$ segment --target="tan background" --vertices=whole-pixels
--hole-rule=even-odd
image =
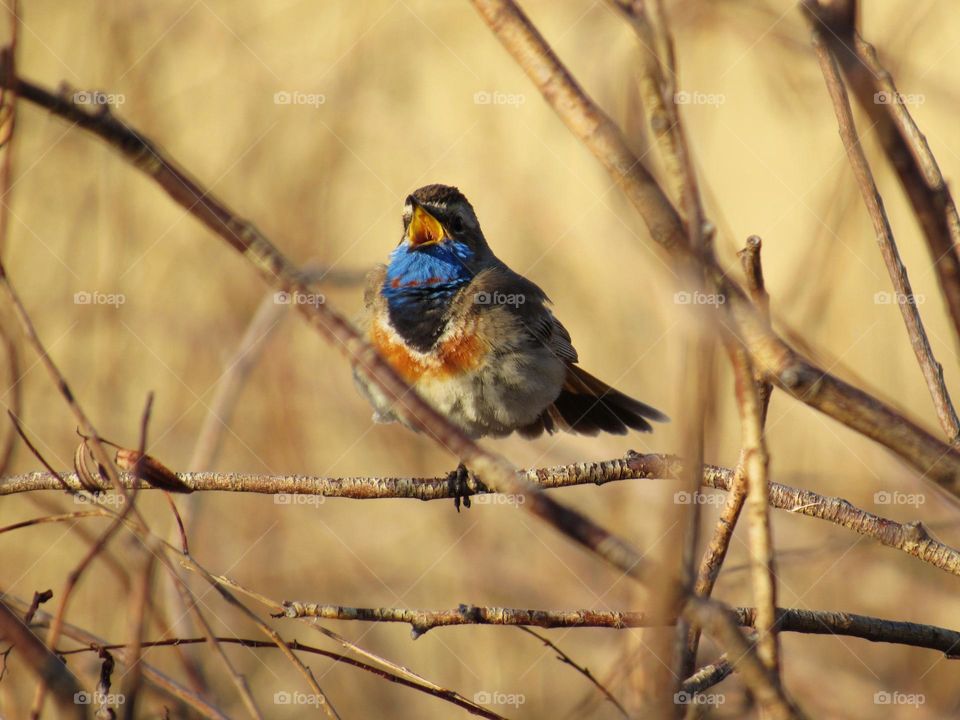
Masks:
[[[497,254],[546,288],[576,342],[585,368],[676,416],[681,344],[671,271],[600,166],[570,135],[465,1],[409,0],[268,3],[223,1],[91,3],[24,1],[20,61],[23,74],[50,87],[94,88],[124,96],[118,113],[160,144],[295,259],[355,271],[383,260],[399,237],[402,200],[414,187],[434,181],[458,185],[473,203]],[[30,106],[22,110],[6,262],[40,333],[104,436],[133,446],[145,394],[157,393],[150,451],[174,469],[186,467],[216,383],[266,289],[243,261],[101,143]],[[835,120],[799,13],[792,2],[671,2],[683,89],[717,101],[681,108],[725,265],[749,233],[763,236],[767,281],[778,323],[803,335],[827,368],[876,392],[941,434],[896,306],[874,302],[890,286],[836,133]],[[199,562],[277,598],[363,606],[451,607],[461,602],[540,608],[643,609],[645,594],[529,516],[509,506],[481,505],[458,516],[449,503],[327,501],[324,505],[279,506],[266,497],[208,495],[190,539]],[[297,317],[283,320],[242,392],[217,469],[330,475],[436,475],[456,464],[427,440],[398,427],[371,425],[370,409],[353,389],[347,364]],[[822,522],[776,514],[782,604],[957,626],[956,578]],[[493,708],[510,717],[616,716],[584,680],[530,636],[505,628],[439,629],[412,643],[407,627],[330,623],[337,631],[470,698],[477,692],[524,694],[522,706]],[[848,498],[864,508],[903,520],[923,519],[943,542],[960,544],[957,506],[878,447],[796,402],[775,394],[768,423],[773,479]],[[813,717],[942,717],[957,711],[957,669],[936,653],[846,639],[789,635],[784,642],[787,685]],[[951,2],[868,2],[862,25],[904,92],[923,96],[912,110],[949,180],[960,170],[956,117],[960,27]],[[590,94],[628,129],[639,153],[644,149],[634,37],[604,3],[527,1],[524,6]],[[878,181],[948,386],[960,395],[960,365],[923,240],[895,181],[866,132]],[[653,554],[677,539],[660,522],[676,488],[668,482],[637,482],[556,494]],[[63,524],[0,536],[2,589],[22,597],[61,584],[87,546]],[[306,658],[344,717],[441,718],[459,713],[452,706],[318,658]],[[636,709],[643,678],[623,671],[645,661],[641,632],[573,630],[548,635]],[[488,444],[521,466],[617,457],[626,450],[679,452],[677,426],[668,424],[651,436],[496,441]],[[76,426],[31,353],[24,351],[22,386],[25,426],[55,466],[70,467]],[[125,602],[111,576],[98,565],[79,589],[68,619],[114,641],[125,636]],[[305,689],[278,652],[228,649],[271,717],[298,717],[306,710],[273,706],[272,693]],[[708,461],[735,463],[739,435],[728,368],[720,362],[717,412],[708,429]],[[743,536],[739,531],[716,595],[732,604],[749,604]],[[0,694],[6,716],[25,714],[33,684],[15,655]],[[203,602],[221,632],[253,637],[256,632],[210,592]],[[231,715],[244,713],[221,667],[208,660],[218,699]],[[2,501],[0,524],[46,512],[26,496]],[[745,701],[737,679],[715,689],[726,699],[717,716],[738,717]],[[874,705],[882,688],[925,695],[921,708]],[[877,506],[875,491],[921,493],[920,507]],[[329,289],[328,302],[351,314],[360,306],[359,287]],[[74,292],[123,293],[122,307],[76,305]],[[324,95],[322,106],[275,104],[277,91]],[[165,502],[155,495],[143,501],[157,528],[171,525]],[[304,626],[278,622],[285,636],[325,644]],[[517,105],[476,104],[475,93],[518,95]],[[170,649],[148,651],[149,662],[177,673]],[[75,657],[70,665],[91,684],[97,665]],[[39,463],[20,447],[14,469],[36,469]],[[126,540],[111,546],[121,560],[129,555]],[[706,641],[701,658],[715,659],[716,647]],[[59,494],[45,499],[73,510]]]

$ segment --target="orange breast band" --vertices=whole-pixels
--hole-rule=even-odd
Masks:
[[[394,337],[375,320],[371,329],[371,342],[376,349],[407,382],[412,384],[422,379],[441,379],[458,376],[479,366],[488,351],[487,345],[473,331],[475,327],[470,327],[437,345],[431,352],[425,355],[411,351],[399,338]]]

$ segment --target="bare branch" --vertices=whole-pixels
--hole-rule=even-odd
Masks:
[[[836,60],[823,36],[817,32],[814,36],[814,45],[837,118],[841,138],[873,225],[881,252],[895,291],[896,303],[899,307],[915,354],[925,380],[941,425],[949,441],[955,445],[960,443],[960,423],[945,384],[942,366],[934,356],[905,267],[898,250],[881,197],[855,127],[848,96]]]
[[[40,678],[43,686],[53,693],[61,717],[82,719],[86,717],[84,706],[77,703],[74,696],[81,691],[77,680],[61,660],[57,658],[15,613],[8,606],[11,598],[4,595],[0,606],[0,632],[5,640],[13,644],[18,655],[36,676]],[[37,610],[33,608],[35,615]]]
[[[749,491],[745,468],[747,452],[743,447],[735,472],[733,485],[715,526],[713,535],[704,553],[694,585],[694,592],[703,597],[709,597],[712,593],[728,551],[729,545]],[[760,255],[761,239],[752,235],[739,253],[748,291],[762,321],[769,326],[769,298],[765,289]],[[765,422],[772,391],[772,385],[760,377],[750,365],[749,359],[733,338],[727,337],[726,342],[736,373],[737,365],[746,364],[754,376],[755,389],[750,398],[756,397],[757,411],[761,433]],[[692,632],[687,639],[681,671],[683,677],[691,674],[695,666],[700,637],[699,632]],[[738,396],[750,389],[740,387],[744,379],[736,375]],[[776,605],[775,597],[766,604],[770,609]],[[768,615],[768,627],[772,627],[773,615]],[[737,404],[743,413],[742,402]]]
[[[761,376],[803,402],[823,412],[894,451],[927,476],[956,494],[960,494],[960,454],[878,399],[825,372],[790,348],[759,316],[743,289],[728,277],[710,256],[696,255],[726,301],[723,306],[732,327],[750,353],[755,368]],[[582,90],[523,12],[510,0],[472,0],[483,18],[565,124],[591,150],[642,216],[653,239],[678,260],[693,251],[683,242],[685,235],[679,216],[659,186],[633,154],[617,126]]]
[[[702,667],[681,683],[681,692],[692,694],[700,693],[721,682],[733,672],[733,666],[724,654],[717,662]]]
[[[870,119],[892,168],[896,173],[924,232],[945,301],[956,335],[955,339],[960,343],[960,220],[953,197],[925,138],[913,119],[889,72],[878,60],[875,49],[860,37],[857,30],[858,5],[856,1],[830,2],[823,0],[804,0],[801,4],[814,30],[829,47],[839,64],[859,104]]]
[[[676,618],[661,618],[641,611],[551,610],[488,607],[462,604],[455,608],[444,610],[428,610],[392,607],[370,608],[327,605],[292,601],[284,603],[282,617],[409,624],[414,640],[434,628],[467,625],[489,625],[555,628],[601,627],[615,629],[656,627],[675,624]],[[952,658],[960,656],[960,632],[929,625],[891,620],[849,613],[791,608],[776,608],[777,626],[780,631],[857,637],[875,642],[885,642],[937,650]],[[731,608],[738,624],[745,627],[757,628],[757,608]]]
[[[731,339],[728,343],[728,351],[734,371],[737,401],[742,429],[742,449],[741,464],[747,483],[747,503],[749,519],[749,543],[754,599],[757,605],[758,620],[757,627],[760,658],[775,675],[779,673],[779,646],[776,636],[776,575],[774,567],[774,554],[768,502],[769,495],[768,458],[764,436],[761,403],[754,380],[753,369],[746,351]]]
[[[332,478],[309,476],[278,476],[238,473],[180,473],[178,478],[193,491],[231,491],[277,495],[275,503],[297,503],[296,495],[359,499],[396,498],[422,500],[449,500],[452,496],[447,478],[355,477]],[[769,504],[775,508],[833,523],[908,554],[949,573],[960,576],[960,552],[934,539],[920,522],[902,523],[859,509],[844,499],[772,482],[770,486]],[[670,455],[632,453],[621,459],[521,471],[523,479],[546,490],[588,484],[603,485],[610,482],[650,479],[678,480],[684,464],[681,459]],[[61,489],[61,480],[77,491],[81,483],[75,473],[60,473],[56,477],[42,471],[0,479],[0,496],[21,492]],[[702,486],[729,492],[736,486],[736,470],[708,464],[703,467]],[[122,473],[121,479],[127,487],[133,487],[134,478],[128,473]],[[478,504],[492,491],[474,488],[479,493]]]
[[[576,662],[565,652],[549,639],[524,626],[518,628],[536,638],[546,646],[549,647],[557,653],[557,659],[563,663],[572,667],[585,677],[613,704],[623,717],[629,719],[629,715],[621,704],[603,684],[598,681],[588,668]]]
[[[324,656],[341,663],[367,671],[383,679],[445,699],[467,710],[473,714],[493,720],[502,720],[502,716],[482,708],[482,712],[459,699],[443,692],[419,685],[404,678],[387,672],[381,669],[341,654],[332,652],[293,640],[288,643],[291,650]],[[143,641],[143,647],[180,647],[208,643],[205,637],[193,637],[191,638],[172,638],[161,640]],[[234,637],[216,637],[219,643],[236,645],[249,648],[268,649],[279,649],[275,643],[268,641]],[[99,649],[126,649],[124,644],[105,644],[88,647],[57,651],[62,655],[67,655],[95,651]]]
[[[214,720],[226,720],[228,716],[203,698],[183,687],[152,666],[141,661],[144,679],[155,688],[171,698],[184,703],[202,716]],[[63,623],[63,635],[88,646],[104,647],[108,644],[101,638],[69,623]],[[12,595],[3,595],[3,602],[18,611],[26,612],[30,604]],[[49,625],[53,620],[53,615],[41,610],[35,613],[35,622],[39,625]],[[123,648],[118,654],[120,661],[126,664],[128,660],[128,652]],[[83,706],[74,704],[71,696],[71,704],[82,709]]]

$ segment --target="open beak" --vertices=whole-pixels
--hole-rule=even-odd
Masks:
[[[414,248],[436,244],[445,239],[447,235],[442,224],[418,203],[414,201],[413,213],[407,231],[407,239],[410,244]]]

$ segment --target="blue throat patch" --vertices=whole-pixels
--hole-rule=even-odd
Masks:
[[[387,303],[391,325],[408,344],[420,351],[428,351],[443,333],[446,325],[446,311],[455,293],[472,280],[473,274],[467,265],[473,257],[473,251],[465,244],[454,240],[414,250],[404,241],[391,254],[382,291]]]

